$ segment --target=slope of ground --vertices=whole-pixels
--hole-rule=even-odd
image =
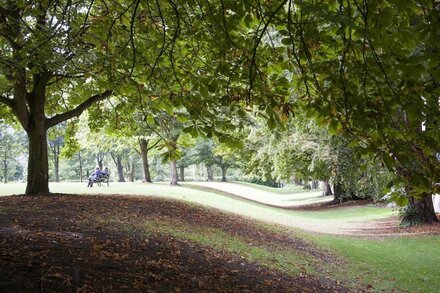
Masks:
[[[393,227],[382,229],[364,226],[370,231],[360,237],[316,234],[289,228],[296,225],[275,226],[267,223],[267,214],[276,222],[285,217],[291,221],[328,221],[332,223],[363,219],[378,225],[384,225],[383,220],[371,222],[371,214],[384,210],[372,207],[356,207],[334,208],[316,211],[293,211],[264,206],[221,193],[184,187],[172,188],[165,185],[128,184],[89,189],[87,192],[124,190],[145,194],[145,190],[161,192],[180,201],[142,196],[120,196],[72,195],[37,197],[10,196],[0,197],[0,291],[149,291],[284,291],[330,291],[435,292],[440,278],[440,237],[424,233],[439,234],[439,225],[417,227],[409,230],[415,236],[381,237]],[[222,209],[249,216],[247,218],[206,208],[225,201]],[[408,235],[408,229],[398,229],[394,235]],[[65,184],[72,191],[80,185]],[[265,223],[252,221],[248,218],[264,219]],[[204,206],[194,204],[199,199]],[[376,229],[379,234],[370,233]],[[193,203],[183,203],[186,199]]]
[[[307,210],[292,210],[271,206],[246,199],[227,193],[200,186],[185,185],[174,187],[167,184],[117,183],[111,183],[109,187],[106,186],[87,188],[85,183],[50,183],[51,192],[81,194],[116,194],[149,195],[176,199],[199,204],[255,219],[316,232],[330,234],[349,235],[362,233],[369,234],[369,231],[364,231],[365,223],[380,219],[388,218],[394,214],[393,210],[372,205],[345,206],[313,211]],[[4,189],[0,190],[0,194],[24,193],[25,184],[6,184]],[[299,199],[310,196],[309,192],[284,195],[298,198],[298,204],[308,202]],[[229,183],[228,188],[233,190],[236,185],[238,189],[243,184]]]
[[[320,292],[325,291],[342,292],[346,291],[340,282],[316,273],[322,270],[320,263],[337,263],[342,261],[314,247],[300,238],[288,237],[238,217],[174,201],[142,197],[61,195],[57,196],[34,197],[14,196],[0,198],[0,291],[48,291],[52,292],[130,291],[190,292],[194,291],[249,292],[271,291],[276,292]]]
[[[242,198],[271,206],[287,208],[330,202],[333,198],[330,196],[322,197],[322,191],[314,191],[296,190],[290,193],[275,192],[269,189],[267,190],[261,189],[249,184],[245,184],[228,182],[191,182],[189,183],[182,183],[185,184],[206,187],[221,191],[238,196]]]

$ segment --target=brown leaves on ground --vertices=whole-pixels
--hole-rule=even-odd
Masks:
[[[229,235],[246,238],[249,245],[257,244],[269,248],[275,244],[292,248],[304,254],[331,262],[331,257],[302,240],[267,230],[239,217],[175,201],[143,197],[121,196],[88,196],[56,195],[40,197],[10,196],[0,198],[0,291],[51,291],[67,292],[117,291],[168,292],[218,291],[223,292],[257,292],[261,291],[284,292],[300,292],[345,291],[340,285],[325,278],[312,277],[306,274],[291,276],[262,267],[258,263],[248,261],[239,255],[218,250],[186,240],[155,232],[146,234],[142,229],[147,221],[182,223],[194,226],[220,229]]]
[[[416,236],[429,234],[430,235],[440,235],[440,222],[434,223],[411,226],[412,227],[400,227],[400,219],[397,217],[392,217],[390,218],[376,220],[364,225],[363,229],[359,230],[359,231],[353,235],[357,234],[363,237],[385,237],[389,236],[393,237],[399,235],[405,235],[407,236],[412,235]],[[440,220],[440,214],[436,214],[438,219]]]

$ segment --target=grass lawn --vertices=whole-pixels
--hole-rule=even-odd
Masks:
[[[280,194],[287,194],[302,193],[307,191],[301,186],[288,185],[285,187],[281,188],[277,188],[256,184],[247,182],[235,181],[234,183],[243,185],[251,187],[259,190]]]
[[[394,237],[382,239],[362,239],[349,237],[303,234],[304,237],[320,247],[335,252],[349,261],[344,267],[332,267],[338,277],[346,276],[354,282],[360,281],[365,284],[370,284],[377,291],[391,292],[392,288],[399,288],[404,289],[410,292],[438,292],[440,281],[440,236]]]
[[[60,183],[50,183],[50,188],[51,192],[59,193],[82,194],[118,194],[156,196],[181,200],[230,212],[255,219],[318,232],[341,233],[343,230],[352,229],[355,223],[367,220],[381,219],[393,215],[393,210],[372,205],[362,206],[354,206],[314,211],[291,210],[276,208],[253,202],[236,197],[232,197],[219,191],[215,191],[198,186],[195,188],[186,185],[180,186],[171,186],[166,183],[142,184],[144,183],[110,183],[109,187],[105,186],[89,188],[86,187],[86,183],[75,183],[64,182]],[[13,194],[19,194],[24,192],[25,188],[25,184],[7,184],[1,185],[0,195]],[[304,196],[303,192],[295,194],[300,198]],[[308,203],[306,199],[304,203]]]
[[[324,251],[330,256],[334,256],[343,262],[321,259],[304,253],[301,249],[302,245],[297,245],[293,248],[280,240],[266,241],[271,244],[258,245],[254,243],[260,236],[254,236],[254,240],[248,238],[247,234],[235,235],[233,231],[226,232],[216,226],[205,227],[200,222],[179,222],[167,216],[158,220],[154,219],[133,224],[133,218],[126,224],[127,218],[95,218],[102,226],[121,227],[120,231],[131,231],[136,226],[147,235],[158,233],[221,251],[240,255],[245,259],[258,263],[266,268],[281,271],[294,276],[305,272],[312,275],[326,274],[333,280],[339,280],[354,291],[369,288],[374,291],[382,291],[437,292],[440,281],[440,236],[404,236],[372,239],[350,236],[342,236],[311,233],[305,230],[332,232],[334,227],[341,229],[353,226],[353,222],[384,218],[393,214],[392,210],[371,205],[323,209],[315,211],[291,210],[271,207],[231,196],[220,191],[215,191],[198,186],[194,188],[187,186],[172,187],[167,184],[111,183],[110,187],[103,186],[91,189],[86,187],[84,183],[50,183],[51,192],[79,194],[126,194],[159,197],[188,202],[196,209],[200,205],[225,211],[251,219],[265,222],[258,224],[289,237],[300,237],[312,246],[320,247],[319,251]],[[0,195],[24,193],[25,184],[1,184]],[[272,226],[273,222],[284,226]],[[299,198],[303,195],[298,193]]]

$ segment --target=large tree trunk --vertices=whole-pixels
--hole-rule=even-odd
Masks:
[[[102,169],[103,171],[103,163],[104,155],[102,153],[98,153],[96,156],[97,164],[101,171]]]
[[[333,192],[334,196],[333,203],[335,204],[339,204],[343,202],[344,200],[344,192],[343,187],[341,183],[335,183],[333,189],[334,189]]]
[[[148,154],[148,144],[149,140],[143,139],[139,139],[140,151],[142,162],[144,178],[143,179],[144,182],[152,182],[150,173],[149,169]]]
[[[207,167],[206,165],[207,175],[207,181],[213,181],[213,174],[212,165],[208,165]]]
[[[40,118],[33,121],[27,130],[27,134],[29,142],[28,176],[27,179],[26,195],[49,194],[49,189],[48,183],[49,175],[47,145],[47,130],[43,124],[44,118]]]
[[[184,182],[185,181],[184,174],[185,167],[181,165],[180,167],[179,165],[180,174],[179,178],[181,182]]]
[[[424,223],[429,223],[438,222],[438,220],[435,213],[431,194],[425,193],[422,199],[417,199],[410,197],[409,203],[406,211],[403,215],[401,224],[404,226],[410,226],[419,224]]]
[[[322,195],[325,196],[333,195],[332,194],[331,187],[328,181],[322,181],[322,185],[323,191]]]
[[[177,170],[177,163],[176,161],[172,161],[171,164],[171,180],[170,184],[176,186],[174,185],[178,185]]]
[[[222,180],[220,181],[225,182],[227,181],[226,175],[226,172],[228,168],[227,166],[223,166],[222,164],[221,168],[222,174]]]

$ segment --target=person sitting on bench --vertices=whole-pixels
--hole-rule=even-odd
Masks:
[[[100,169],[99,167],[96,167],[95,173],[94,171],[89,177],[88,180],[88,186],[86,187],[93,187],[93,182],[97,181],[97,180],[102,173],[103,175],[103,173]]]
[[[102,171],[102,175],[106,176],[107,178],[110,174],[110,170],[109,172],[108,167],[105,167],[104,171]]]

